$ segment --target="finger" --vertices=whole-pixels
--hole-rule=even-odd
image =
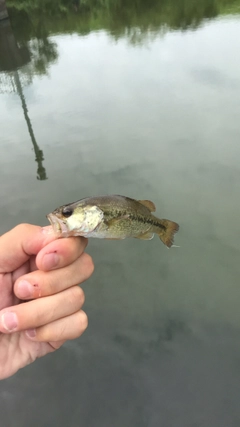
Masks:
[[[12,282],[14,283],[17,279],[23,275],[27,274],[29,271],[29,265],[30,261],[28,261],[26,262],[14,271],[13,270],[12,277]]]
[[[55,295],[34,300],[4,309],[0,313],[0,332],[6,333],[35,328],[45,325],[59,319],[70,315],[80,310],[84,302],[85,298],[83,290],[78,286],[74,286]]]
[[[30,255],[29,264],[29,271],[34,271],[38,269],[36,265],[36,255],[32,255],[31,257]]]
[[[38,270],[18,278],[14,286],[14,294],[20,299],[30,299],[48,296],[58,293],[75,285],[83,282],[89,278],[93,272],[94,266],[92,259],[89,254],[83,253],[80,257],[69,266],[59,269],[46,272]]]
[[[11,230],[0,237],[0,273],[6,273],[11,272],[15,270],[23,264],[29,259],[31,255],[36,255],[44,246],[52,241],[57,239],[56,233],[55,235],[51,226],[42,228],[38,226],[27,224],[20,224]]]
[[[77,338],[83,334],[86,329],[88,325],[88,319],[86,313],[81,310],[73,314],[64,318],[60,319],[38,328],[34,329],[27,330],[26,334],[31,340],[45,342],[63,342]]]
[[[67,340],[63,340],[61,341],[50,341],[49,344],[52,348],[53,352],[54,351],[60,348],[66,341]]]
[[[87,239],[78,237],[72,237],[65,239],[59,239],[50,243],[43,248],[38,254],[36,258],[36,262],[37,268],[44,271],[48,271],[54,269],[65,267],[75,261],[83,252],[87,245],[88,241]]]

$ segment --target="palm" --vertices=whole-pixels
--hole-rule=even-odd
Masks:
[[[42,356],[54,350],[54,347],[49,343],[32,341],[27,338],[24,331],[20,332],[16,332],[11,334],[4,334],[0,333],[0,378],[5,378],[15,373],[19,369],[32,362],[37,358]],[[29,261],[12,273],[0,274],[0,309],[18,304],[22,302],[15,295],[13,291],[14,283],[20,276],[36,269],[35,262],[35,256],[32,256]]]

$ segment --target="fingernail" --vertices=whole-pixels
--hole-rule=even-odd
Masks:
[[[10,312],[5,312],[1,317],[1,322],[3,326],[7,331],[11,332],[17,329],[18,323],[18,319],[16,313]]]
[[[44,255],[42,262],[43,264],[43,268],[47,270],[49,270],[57,266],[59,261],[59,255],[58,257],[57,253],[52,253]]]
[[[24,280],[23,280],[19,282],[17,286],[17,291],[18,297],[23,298],[32,297],[34,292],[34,288],[33,287],[28,281]]]
[[[30,330],[26,330],[25,332],[28,338],[34,338],[36,335],[36,329],[28,329]]]

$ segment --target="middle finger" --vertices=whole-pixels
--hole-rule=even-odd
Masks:
[[[14,286],[14,294],[20,299],[32,299],[52,295],[57,293],[74,285],[82,283],[90,277],[94,269],[92,258],[84,252],[78,259],[71,264],[63,268],[46,272],[38,270],[32,272],[17,279]]]

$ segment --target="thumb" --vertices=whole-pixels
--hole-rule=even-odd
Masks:
[[[13,271],[19,267],[29,259],[31,255],[35,255],[46,245],[57,238],[56,233],[55,235],[51,226],[44,227],[28,224],[20,224],[0,237],[0,273],[8,273]]]

